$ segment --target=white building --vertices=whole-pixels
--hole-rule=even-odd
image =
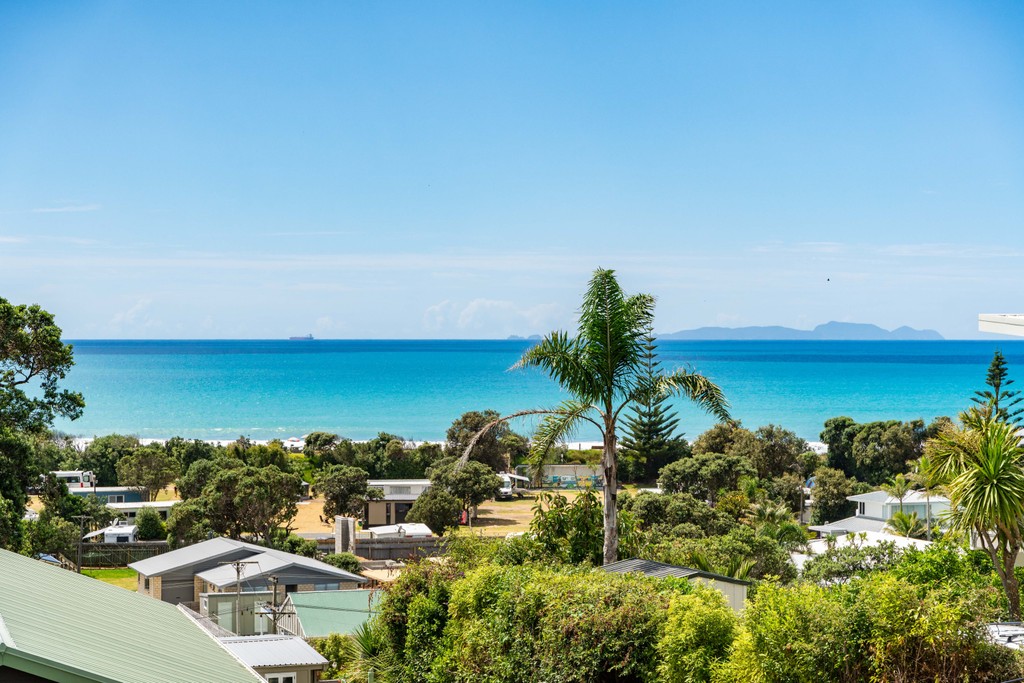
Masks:
[[[820,536],[865,532],[883,532],[892,516],[901,509],[900,499],[880,490],[846,497],[858,505],[854,516],[844,519],[819,525],[809,526],[810,530],[818,532]],[[929,507],[933,526],[949,511],[950,504],[948,498],[933,494],[927,497],[922,491],[909,491],[902,500],[902,511],[906,514],[916,513],[923,525],[927,522]]]
[[[417,498],[430,487],[431,483],[429,479],[378,479],[367,481],[368,488],[380,488],[383,492],[383,499],[372,501],[368,501],[364,510],[364,527],[370,527],[405,523],[406,516]]]
[[[1024,314],[979,314],[979,331],[1006,335],[1019,336],[1024,336]]]
[[[175,500],[169,501],[122,502],[107,502],[106,507],[116,511],[129,520],[134,520],[138,513],[142,509],[147,508],[155,510],[163,521],[167,522],[171,507],[181,501]]]

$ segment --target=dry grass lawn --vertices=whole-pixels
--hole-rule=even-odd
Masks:
[[[533,517],[533,508],[536,502],[535,496],[527,494],[523,499],[515,499],[507,501],[489,501],[480,506],[478,518],[473,523],[474,529],[486,535],[503,536],[511,532],[520,532],[528,530],[529,524]],[[293,531],[303,533],[331,533],[334,525],[321,522],[320,518],[323,508],[323,498],[318,498],[298,503],[298,514],[292,521]],[[571,500],[577,495],[578,491],[561,491]]]

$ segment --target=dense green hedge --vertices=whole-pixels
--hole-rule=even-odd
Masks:
[[[1016,653],[986,642],[983,624],[999,616],[992,586],[937,582],[932,575],[912,584],[914,576],[934,574],[918,557],[910,571],[873,573],[841,585],[822,586],[803,581],[785,585],[764,581],[740,618],[716,591],[681,581],[609,574],[593,569],[530,564],[506,567],[481,558],[477,564],[424,562],[410,567],[386,593],[377,622],[390,666],[382,675],[396,683],[544,682],[559,683],[654,681],[717,683],[783,683],[896,681],[905,682],[1003,681],[1023,674]]]

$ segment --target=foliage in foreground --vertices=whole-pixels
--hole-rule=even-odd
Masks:
[[[761,583],[742,617],[735,614],[717,591],[681,580],[610,574],[582,566],[523,563],[522,539],[493,542],[453,543],[447,562],[412,565],[388,590],[375,623],[382,644],[374,656],[380,673],[396,683],[454,683],[484,681],[620,682],[665,681],[720,683],[770,683],[899,681],[906,682],[1002,681],[1021,675],[1019,654],[987,642],[983,624],[999,617],[1001,605],[991,580],[957,580],[953,575],[967,577],[978,560],[977,554],[960,557],[951,549],[908,555],[909,559],[895,560],[889,571],[875,571],[836,585]]]

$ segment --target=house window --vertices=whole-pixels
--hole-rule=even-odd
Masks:
[[[314,584],[314,591],[319,591],[338,590],[338,583],[318,583]]]
[[[296,683],[296,673],[276,673],[272,674],[267,674],[266,679],[268,683]]]
[[[124,503],[124,494],[118,494],[116,495],[107,495],[107,503]]]
[[[150,581],[149,577],[144,577],[144,591],[148,592],[150,589]]]
[[[392,495],[411,495],[411,486],[393,486],[390,487]]]
[[[859,502],[858,505],[858,515],[864,515],[865,513],[865,503],[863,502]]]

